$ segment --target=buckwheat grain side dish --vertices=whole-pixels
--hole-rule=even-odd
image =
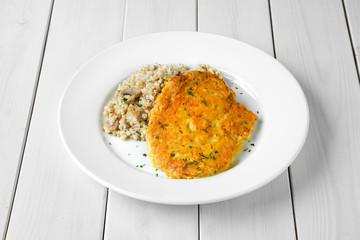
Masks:
[[[120,84],[117,89],[112,100],[105,106],[103,114],[108,118],[103,127],[103,130],[107,133],[109,133],[121,138],[123,140],[130,138],[136,140],[145,140],[148,120],[148,115],[150,111],[154,106],[156,97],[160,93],[168,78],[186,73],[190,68],[182,64],[176,65],[170,65],[156,64],[152,65],[143,66]],[[209,71],[215,74],[221,78],[223,78],[221,73],[208,65],[200,64],[196,66],[198,71]]]

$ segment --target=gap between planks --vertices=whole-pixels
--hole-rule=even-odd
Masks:
[[[346,9],[346,5],[344,1],[345,0],[342,0],[342,4],[344,13],[344,17],[346,22],[347,29],[349,38],[352,51],[353,55],[354,62],[356,69],[358,79],[360,85],[360,75],[358,63],[357,61],[355,49],[351,32],[350,27],[348,16]]]
[[[298,240],[298,235],[297,226],[295,209],[294,204],[294,198],[292,181],[291,174],[291,169],[290,165],[287,169],[288,175],[289,186],[292,210],[293,219],[294,223],[294,228],[296,240]],[[271,4],[271,0],[268,0],[269,16],[269,17],[271,32],[272,39],[273,51],[274,58],[277,59],[275,42],[274,33],[273,23],[272,18]]]
[[[102,240],[106,239],[105,238],[106,224],[107,211],[109,198],[109,188],[106,187],[106,191],[105,202],[103,218],[103,227]],[[124,33],[125,33],[126,19],[127,14],[128,0],[126,0],[125,3],[125,8],[123,22],[122,37],[121,41],[123,42],[125,40]]]
[[[20,152],[19,161],[15,177],[13,189],[7,217],[4,230],[3,239],[5,240],[7,236],[8,229],[11,218],[12,211],[15,198],[20,174],[24,155],[25,150],[29,131],[31,123],[32,116],[35,102],[39,83],[45,53],[46,49],[47,43],[51,22],[53,11],[55,0],[52,0],[49,11],[49,15],[48,17],[47,24],[42,47],[41,56],[39,63],[35,82],[29,110],[28,117],[26,123],[24,135],[22,145]]]

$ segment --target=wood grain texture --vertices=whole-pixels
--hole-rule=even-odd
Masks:
[[[350,30],[351,37],[353,45],[353,48],[355,55],[358,67],[359,74],[360,76],[360,13],[360,1],[358,0],[343,0],[345,9],[346,11],[348,23]]]
[[[109,191],[109,201],[107,211],[105,234],[105,239],[171,239],[175,240],[192,239],[197,239],[198,223],[197,224],[198,215],[197,206],[177,206],[151,203],[134,199],[124,196],[112,191]]]
[[[105,235],[105,239],[165,239],[197,239],[198,235],[198,206],[173,206],[157,204],[131,199],[109,190],[109,196],[106,219]],[[191,31],[196,29],[196,0],[179,1],[173,0],[169,1],[149,0],[137,0],[135,1],[128,1],[125,23],[125,28],[124,35],[126,39],[144,34],[161,31],[182,30],[187,30]]]
[[[264,187],[252,193],[231,200],[213,204],[201,205],[200,212],[200,233],[201,239],[284,239],[295,239],[295,233],[288,176],[287,171],[275,180]],[[215,33],[235,38],[253,45],[261,49],[271,55],[273,55],[273,49],[268,2],[265,0],[243,0],[241,1],[229,0],[224,1],[218,0],[209,1],[199,0],[199,31]]]
[[[282,0],[273,0],[271,4],[276,51],[277,57],[294,75],[300,83],[306,95],[310,109],[310,125],[309,134],[305,145],[300,155],[291,167],[296,220],[299,239],[359,239],[360,233],[360,147],[360,130],[359,126],[360,118],[360,90],[344,14],[341,1],[333,0],[292,1]]]
[[[44,41],[46,33],[48,20],[51,8],[51,0],[40,1],[40,0],[30,2],[22,0],[10,1],[1,0],[0,3],[0,237],[3,236],[15,183],[17,176],[17,172],[23,144],[23,140],[26,129],[28,117],[31,105],[34,87],[37,79],[38,71],[41,60]]]
[[[96,183],[83,173],[74,163],[66,152],[59,137],[57,122],[57,109],[61,95],[71,77],[79,67],[91,57],[107,47],[121,40],[125,7],[125,1],[77,0],[66,0],[55,2],[41,75],[22,166],[16,195],[7,235],[7,239],[101,239],[103,232],[103,219],[106,195],[106,191],[104,187]]]
[[[196,0],[184,0],[180,1],[172,0],[168,1],[158,0],[129,0],[127,3],[127,8],[124,35],[124,39],[132,38],[141,35],[165,31],[196,31]]]

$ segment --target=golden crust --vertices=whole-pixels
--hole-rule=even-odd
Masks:
[[[153,162],[154,167],[161,169],[171,178],[197,178],[209,176],[226,170],[233,162],[234,158],[240,150],[242,142],[249,138],[257,116],[250,111],[243,105],[235,101],[235,92],[228,88],[223,80],[209,72],[192,71],[178,77],[171,77],[158,97],[154,109],[150,112],[149,123],[146,137],[148,146],[148,152]]]

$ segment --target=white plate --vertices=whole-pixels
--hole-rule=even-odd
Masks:
[[[214,202],[233,198],[250,192],[266,184],[282,173],[294,160],[303,146],[308,132],[309,114],[306,98],[299,84],[283,66],[273,58],[260,50],[237,40],[216,35],[193,32],[167,32],[143,36],[120,43],[104,51],[91,60],[75,74],[65,91],[59,105],[59,122],[60,134],[68,151],[82,170],[102,184],[118,192],[135,198],[153,202],[172,204],[197,204]],[[255,129],[250,143],[245,144],[243,148],[248,148],[252,151],[241,151],[231,169],[215,176],[199,179],[170,179],[154,169],[149,158],[142,155],[146,152],[146,142],[128,141],[124,142],[117,138],[104,133],[101,129],[105,120],[102,115],[103,107],[111,97],[118,84],[142,65],[156,63],[168,64],[172,63],[193,66],[199,63],[205,63],[224,72],[226,82],[237,94],[237,101],[244,103],[255,113],[259,111]],[[136,167],[145,164],[144,168]]]

